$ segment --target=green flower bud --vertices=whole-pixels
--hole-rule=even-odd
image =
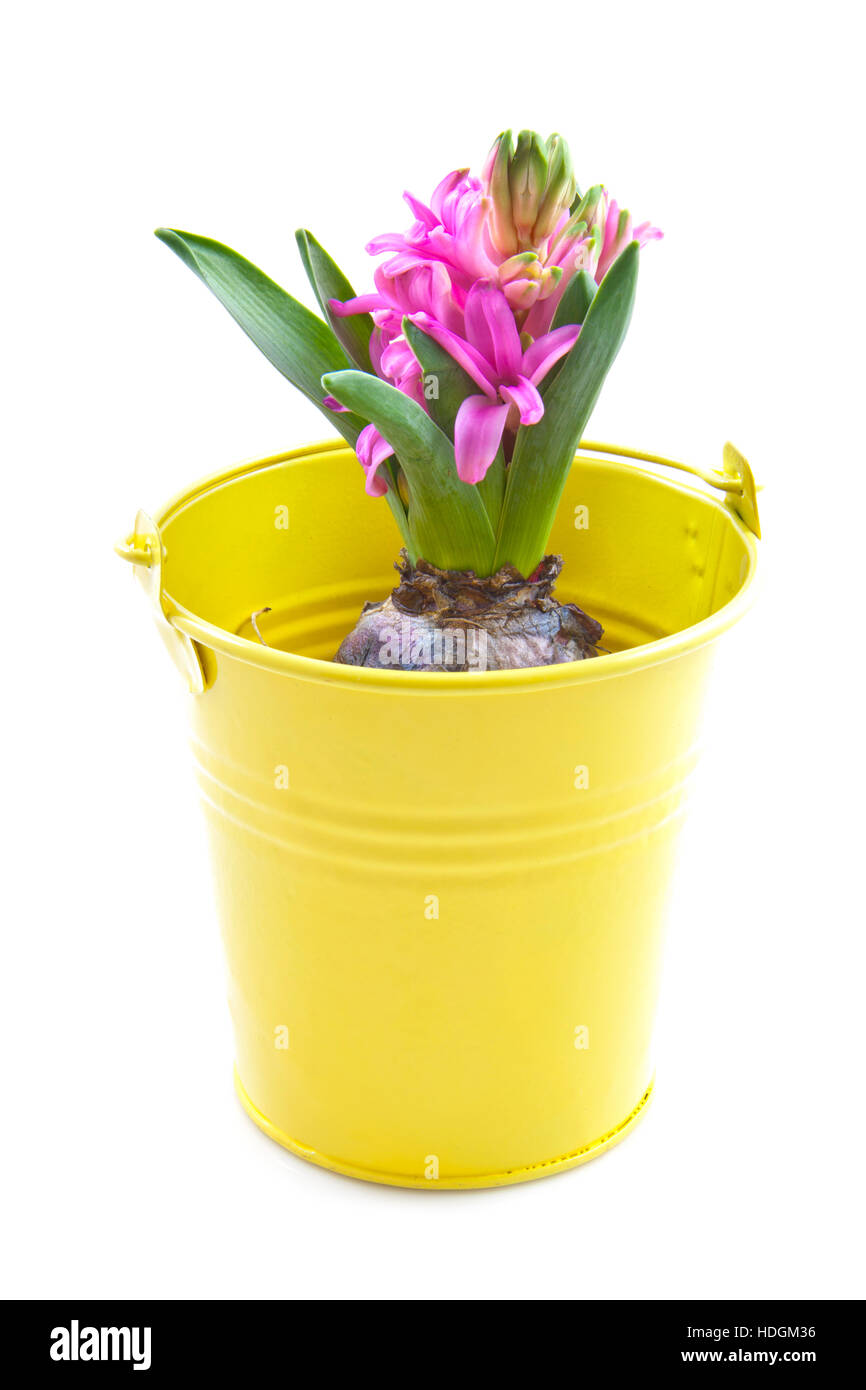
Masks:
[[[509,181],[511,196],[512,221],[520,250],[525,250],[533,248],[533,230],[548,177],[548,166],[546,142],[533,131],[521,131],[518,137],[516,150],[510,164]]]
[[[539,257],[533,252],[522,252],[507,259],[499,268],[499,280],[501,285],[520,279],[540,281],[542,277],[543,267]]]
[[[549,237],[564,213],[568,211],[576,193],[577,183],[567,142],[560,136],[554,133],[547,143],[547,179],[532,231],[533,242],[537,245]]]
[[[604,193],[604,186],[600,184],[590,188],[580,201],[573,213],[573,219],[585,222],[587,229],[591,230],[598,225],[603,225],[607,215],[607,200]]]
[[[558,286],[563,274],[562,266],[552,266],[546,268],[543,272],[539,297],[542,300],[548,298]]]
[[[485,165],[484,178],[487,193],[492,203],[491,233],[502,254],[514,255],[519,249],[512,218],[509,170],[514,151],[512,132],[508,130],[501,134],[495,142]]]

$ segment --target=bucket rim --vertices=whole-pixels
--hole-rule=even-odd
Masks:
[[[509,670],[450,672],[403,671],[351,666],[262,645],[201,618],[176,601],[166,589],[163,595],[167,619],[177,630],[201,646],[260,668],[316,682],[397,692],[433,690],[440,694],[511,690],[589,683],[633,674],[689,654],[716,640],[742,617],[753,602],[758,549],[755,536],[736,513],[710,492],[626,460],[621,455],[605,454],[604,445],[580,444],[577,454],[613,472],[640,473],[662,487],[698,497],[717,511],[742,539],[749,560],[739,591],[713,614],[667,636],[599,658],[540,667]],[[187,506],[210,491],[249,474],[288,463],[308,461],[318,455],[354,452],[339,437],[252,460],[214,472],[176,494],[155,513],[155,524],[161,529]]]

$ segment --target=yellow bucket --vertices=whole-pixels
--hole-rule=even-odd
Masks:
[[[601,619],[611,656],[534,670],[445,674],[358,669],[328,661],[367,601],[393,588],[397,536],[387,507],[367,500],[353,452],[337,441],[245,465],[194,486],[151,519],[140,513],[134,532],[120,548],[153,598],[168,645],[190,681],[193,743],[210,831],[236,1041],[236,1086],[249,1116],[270,1136],[302,1158],[359,1178],[424,1189],[495,1186],[540,1177],[577,1165],[621,1139],[646,1106],[652,1087],[651,1039],[672,855],[696,754],[702,692],[715,639],[744,612],[756,562],[754,491],[746,461],[726,452],[727,472],[707,476],[726,498],[586,446],[571,472],[549,547],[566,558],[559,594]]]

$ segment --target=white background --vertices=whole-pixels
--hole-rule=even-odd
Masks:
[[[6,22],[3,63],[3,292],[5,669],[3,1033],[4,1293],[31,1296],[557,1299],[861,1296],[863,1121],[863,174],[859,19],[854,3],[537,5],[393,4],[339,7],[206,3],[97,4],[18,6]],[[503,125],[565,133],[583,186],[599,180],[667,237],[644,252],[637,313],[590,432],[715,466],[728,436],[747,454],[763,487],[763,594],[753,617],[721,646],[703,773],[686,836],[672,915],[654,1106],[629,1139],[602,1159],[556,1179],[483,1194],[418,1194],[354,1183],[302,1164],[267,1141],[242,1114],[231,1089],[232,1047],[203,834],[186,742],[185,698],[129,574],[111,552],[140,505],[151,511],[197,476],[324,435],[323,419],[285,384],[150,230],[160,222],[212,235],[237,247],[297,294],[306,295],[292,231],[308,224],[361,287],[369,282],[368,237],[407,225],[402,188],[424,196],[450,167],[480,162]]]

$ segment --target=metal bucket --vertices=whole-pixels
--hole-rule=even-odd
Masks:
[[[208,479],[167,505],[153,521],[142,514],[121,549],[153,599],[168,646],[190,680],[194,748],[210,831],[235,1033],[237,1088],[246,1110],[267,1134],[301,1157],[354,1177],[426,1189],[491,1186],[541,1177],[581,1163],[621,1139],[647,1104],[653,1083],[651,1040],[673,849],[695,760],[703,688],[716,638],[744,612],[756,562],[754,491],[747,464],[731,450],[726,473],[708,476],[726,499],[587,447],[571,472],[549,548],[566,557],[560,593],[602,620],[611,656],[527,671],[431,674],[338,667],[329,660],[366,600],[384,597],[394,583],[395,533],[388,509],[365,498],[352,451],[334,442],[263,460]],[[260,621],[261,645],[249,616],[268,607]]]

